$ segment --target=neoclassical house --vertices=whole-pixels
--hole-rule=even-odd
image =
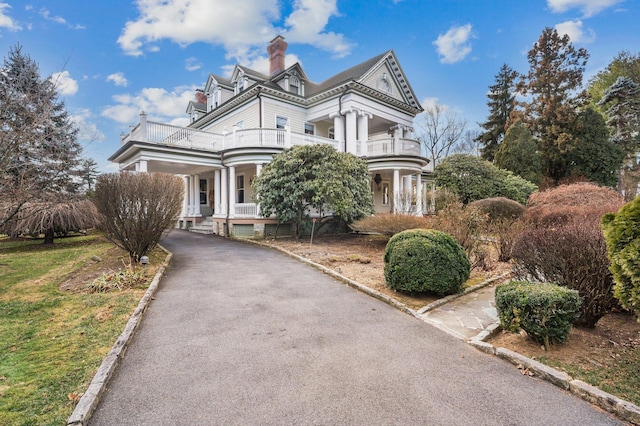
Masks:
[[[291,146],[301,144],[330,144],[338,150],[348,152],[366,159],[369,168],[376,212],[422,214],[433,209],[426,196],[427,188],[431,184],[429,160],[422,155],[419,141],[413,138],[413,119],[422,109],[393,51],[386,52],[318,83],[311,82],[298,62],[286,69],[284,60],[287,44],[282,36],[278,36],[269,44],[270,74],[266,75],[236,64],[230,79],[210,74],[204,88],[196,90],[195,99],[186,107],[191,121],[186,128],[148,121],[144,112],[140,114],[140,123],[121,137],[121,147],[108,159],[118,164],[121,171],[166,172],[183,176],[185,184],[184,204],[179,226],[239,237],[257,237],[272,234],[278,222],[273,218],[265,218],[260,215],[260,206],[254,202],[251,183],[272,156]]]

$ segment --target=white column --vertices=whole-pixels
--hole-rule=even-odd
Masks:
[[[201,216],[200,192],[200,178],[199,174],[195,174],[197,175],[194,175],[194,215],[197,216]]]
[[[346,112],[346,142],[345,140],[346,148],[346,152],[356,155],[357,149],[357,112],[353,109]]]
[[[229,185],[227,169],[226,168],[221,170],[221,205],[220,214],[226,215],[228,212],[228,191]]]
[[[372,114],[361,111],[357,118],[357,136],[360,143],[360,149],[357,155],[363,156],[367,155],[368,127],[368,119],[372,118]]]
[[[260,164],[256,164],[256,177],[260,175],[261,174],[262,166],[264,165]],[[259,203],[256,202],[256,215],[257,217],[260,216],[260,207]],[[253,191],[253,188],[250,189]]]
[[[214,172],[214,214],[221,214],[221,185],[220,178],[221,172],[218,168]]]
[[[396,199],[400,193],[401,188],[400,187],[400,178],[399,169],[394,169],[393,172],[393,194],[392,192],[393,212],[397,213]]]
[[[184,177],[183,175],[184,187],[182,216],[188,216],[189,214],[189,176],[185,175]]]
[[[344,143],[344,117],[336,112],[329,114],[329,118],[333,118],[333,138],[338,141]],[[344,151],[344,146],[339,146],[338,149],[340,152]]]
[[[229,216],[233,218],[235,211],[236,184],[235,166],[229,166],[228,171],[229,169]]]
[[[148,161],[146,160],[140,160],[135,164],[136,172],[145,173],[148,171]]]
[[[421,216],[423,213],[422,208],[422,196],[423,188],[421,176],[421,172],[416,175],[416,215]]]
[[[394,133],[393,131],[394,149],[394,154],[398,155],[401,151],[401,143],[400,139],[402,136],[402,130],[399,125],[397,125],[393,127]]]

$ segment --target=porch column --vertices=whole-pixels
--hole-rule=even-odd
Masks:
[[[352,154],[357,155],[357,111],[352,109],[346,112],[346,142],[345,140],[346,147],[346,151]]]
[[[344,118],[338,113],[333,113],[328,116],[334,120],[334,139],[343,143],[344,143]],[[343,146],[339,147],[339,151],[345,151],[345,147]]]
[[[229,216],[234,218],[235,210],[236,185],[235,166],[228,166],[229,174]]]
[[[194,215],[197,216],[201,216],[200,191],[200,178],[199,174],[197,174],[193,176],[194,182]]]
[[[435,182],[431,182],[431,204],[430,209],[431,213],[435,213],[436,211],[436,197],[435,193],[436,189],[436,185]]]
[[[400,139],[402,138],[402,129],[400,125],[396,125],[391,128],[393,131],[393,138],[394,154],[398,155],[399,154],[401,153],[401,143]]]
[[[136,172],[145,173],[148,171],[148,161],[146,160],[138,160],[140,161],[136,162],[135,167]]]
[[[214,172],[214,214],[221,214],[221,188],[220,177],[221,171],[217,168]]]
[[[393,172],[393,191],[392,195],[393,209],[393,213],[397,213],[398,211],[396,203],[398,195],[399,195],[400,191],[400,176],[399,169],[394,169]]]
[[[367,155],[368,127],[368,120],[373,117],[372,114],[362,111],[360,111],[357,118],[357,136],[360,143],[360,149],[357,155],[363,156]]]
[[[221,170],[221,192],[220,190],[221,205],[220,214],[226,215],[228,211],[228,185],[229,185],[227,169],[225,168]]]
[[[422,207],[422,194],[423,188],[421,176],[421,172],[416,175],[416,215],[420,216],[421,215],[423,214]]]
[[[196,213],[195,206],[195,180],[193,175],[190,175],[189,179],[189,206],[190,216],[195,216],[195,211]]]
[[[190,176],[187,175],[183,176],[184,187],[183,202],[182,216],[189,216],[189,177]]]
[[[256,165],[256,177],[258,177],[261,173],[262,168],[263,164],[259,163],[257,164]],[[260,207],[259,203],[256,202],[256,217],[259,217],[260,215]],[[253,188],[251,188],[251,189],[253,193]]]

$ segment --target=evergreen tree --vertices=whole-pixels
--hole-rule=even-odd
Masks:
[[[518,73],[511,68],[507,64],[503,64],[499,72],[495,77],[495,84],[489,87],[489,91],[487,104],[490,112],[486,122],[479,124],[485,131],[475,139],[482,144],[481,157],[489,161],[493,161],[497,150],[503,138],[511,115],[516,106],[515,97],[515,83]]]
[[[598,73],[590,79],[587,90],[593,105],[603,113],[606,108],[600,101],[608,90],[616,81],[620,77],[627,77],[640,84],[640,54],[634,55],[627,51],[623,51],[618,54],[606,68]]]
[[[623,155],[622,149],[610,139],[608,129],[602,115],[594,109],[590,107],[579,112],[576,120],[574,134],[577,142],[568,155],[569,159],[570,172],[572,176],[582,177],[591,182],[604,186],[615,187],[618,181],[618,171],[622,163]]]
[[[20,46],[12,47],[0,70],[0,226],[12,218],[30,202],[42,202],[53,203],[77,190],[77,185],[73,179],[74,169],[80,162],[81,147],[77,141],[77,131],[66,111],[64,103],[58,100],[58,95],[55,84],[50,78],[41,79],[37,64],[28,56],[23,54]]]
[[[578,108],[586,100],[586,92],[580,91],[585,66],[589,55],[585,49],[575,49],[572,44],[568,35],[560,36],[555,29],[545,28],[539,39],[528,53],[529,73],[518,83],[518,91],[529,99],[525,106],[525,117],[533,134],[539,141],[544,173],[555,185],[570,174],[567,154],[576,142],[572,130]]]
[[[510,171],[519,176],[539,186],[542,180],[540,155],[538,151],[538,145],[530,131],[521,120],[516,120],[507,130],[505,136],[496,153],[494,163],[498,167]]]
[[[623,192],[627,200],[633,199],[637,192],[640,168],[638,164],[638,153],[640,153],[640,84],[627,77],[618,77],[615,83],[610,86],[604,93],[598,104],[606,107],[607,123],[613,130],[612,140],[623,151],[625,158],[618,189]]]

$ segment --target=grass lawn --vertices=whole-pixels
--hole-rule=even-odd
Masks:
[[[140,288],[107,293],[68,292],[60,290],[60,286],[71,273],[86,264],[94,256],[101,256],[114,246],[97,235],[57,239],[54,245],[43,245],[41,240],[14,240],[0,239],[0,425],[64,425],[74,408],[74,399],[85,390],[103,359],[121,332],[145,290]]]

